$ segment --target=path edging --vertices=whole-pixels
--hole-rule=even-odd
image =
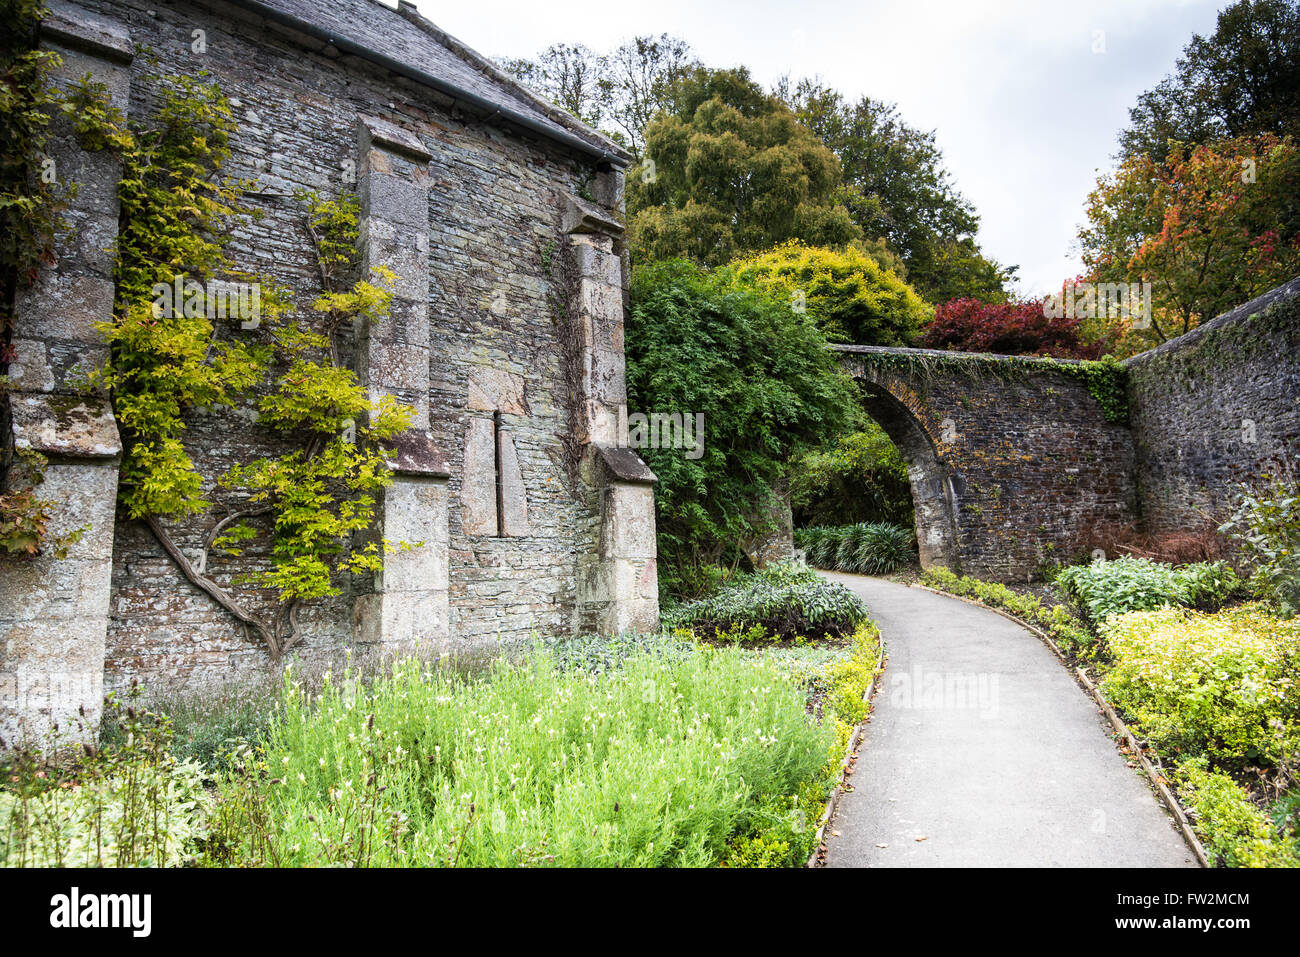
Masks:
[[[1136,737],[1104,698],[1083,667],[1079,666],[1074,669],[1077,677],[1106,717],[1124,744],[1132,748],[1146,776],[1167,809],[1173,815],[1182,836],[1202,868],[1210,868],[1208,853],[1194,831],[1185,810],[1170,789],[1164,778],[1146,756]],[[995,613],[1023,627],[1041,639],[1068,670],[1069,662],[1050,634],[1015,615],[982,602],[928,587],[918,583],[910,583],[906,586],[963,602]]]
[[[840,762],[838,779],[828,798],[816,832],[814,848],[805,864],[806,869],[819,867],[819,858],[823,851],[826,832],[846,783],[847,771],[850,764],[861,743],[865,728],[871,717],[869,707],[868,712],[862,721],[855,725]],[[873,676],[862,698],[862,702],[869,705],[874,695],[880,678],[883,674],[888,657],[885,650],[884,636],[880,634],[880,652],[873,667]]]

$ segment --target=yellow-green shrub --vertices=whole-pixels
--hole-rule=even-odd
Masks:
[[[1300,855],[1296,846],[1278,834],[1267,817],[1249,798],[1245,791],[1226,774],[1208,769],[1203,758],[1184,763],[1178,774],[1183,800],[1193,814],[1195,829],[1209,852],[1219,862],[1230,867],[1300,867]]]
[[[1268,613],[1262,605],[1249,605],[1210,614],[1171,608],[1113,616],[1099,626],[1114,662],[1102,681],[1102,691],[1111,702],[1123,709],[1156,746],[1173,754],[1195,755],[1204,753],[1224,761],[1241,763],[1247,760],[1277,761],[1286,738],[1296,736],[1300,722],[1300,622],[1286,622]]]
[[[736,284],[758,288],[781,301],[799,305],[831,339],[866,344],[894,346],[909,345],[922,325],[932,317],[932,310],[909,285],[863,250],[851,246],[838,250],[790,242],[731,265],[731,274]]]
[[[865,719],[870,707],[863,699],[878,669],[881,647],[879,630],[871,621],[865,621],[858,626],[852,637],[852,649],[848,658],[833,664],[829,669],[830,688],[826,700],[826,706],[834,715],[837,720],[850,728]]]

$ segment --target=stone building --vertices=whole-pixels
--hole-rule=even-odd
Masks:
[[[623,316],[628,270],[622,237],[624,171],[631,158],[620,147],[529,92],[402,2],[396,10],[371,0],[50,0],[39,43],[63,57],[62,82],[90,74],[129,117],[148,114],[150,76],[207,74],[227,95],[239,122],[227,173],[257,181],[250,198],[263,215],[232,236],[236,262],[293,290],[311,290],[316,264],[295,190],[329,195],[349,186],[360,192],[362,266],[388,266],[399,278],[390,322],[359,329],[348,345],[363,385],[416,407],[416,421],[399,441],[378,524],[385,538],[424,545],[386,557],[381,574],[346,582],[342,594],[303,606],[301,658],[337,664],[346,652],[477,652],[540,635],[649,629],[658,619],[651,473],[633,452],[616,446],[619,411],[625,403]],[[233,616],[179,572],[177,564],[145,526],[114,510],[122,444],[107,395],[88,393],[76,378],[108,357],[94,324],[111,319],[114,296],[110,248],[118,232],[118,162],[109,152],[85,153],[67,128],[56,123],[50,152],[79,188],[58,241],[58,259],[15,303],[6,445],[41,452],[50,460],[40,495],[55,502],[52,534],[86,529],[62,561],[49,554],[0,568],[0,736],[11,741],[85,706],[93,719],[103,692],[132,680],[190,686],[266,674],[268,653]],[[265,452],[257,429],[198,409],[187,420],[186,446],[205,478]],[[165,524],[182,555],[195,559],[213,522],[211,515]],[[203,573],[230,589],[239,563],[214,561]],[[240,593],[255,608],[264,595]]]

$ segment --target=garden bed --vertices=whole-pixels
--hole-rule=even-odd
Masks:
[[[180,724],[143,706],[139,690],[110,713],[101,745],[69,764],[52,765],[33,752],[13,759],[0,792],[0,864],[91,866],[801,866],[813,857],[882,658],[879,634],[858,605],[847,630],[813,639],[797,634],[775,640],[761,625],[730,625],[703,641],[688,630],[615,638],[565,638],[466,674],[410,659],[373,676],[328,674],[308,687],[291,672],[278,692],[195,703],[169,700]]]

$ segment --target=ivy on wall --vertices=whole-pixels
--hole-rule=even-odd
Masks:
[[[958,353],[948,354],[914,351],[854,353],[855,358],[872,367],[915,382],[923,388],[942,376],[962,377],[974,380],[989,379],[1007,383],[1024,383],[1033,374],[1057,372],[1082,383],[1099,405],[1107,422],[1125,425],[1129,420],[1127,389],[1127,369],[1111,355],[1099,360],[1068,361],[1036,356],[1003,356]]]
[[[303,602],[339,594],[342,576],[379,570],[385,552],[414,545],[390,543],[370,535],[381,490],[391,483],[389,442],[410,425],[413,410],[386,396],[375,403],[340,358],[338,331],[356,321],[381,322],[388,313],[396,276],[385,268],[358,278],[358,199],[349,192],[331,200],[306,191],[294,195],[317,258],[320,287],[306,306],[265,276],[239,271],[226,250],[235,225],[258,215],[243,199],[253,184],[223,174],[236,124],[225,95],[208,77],[146,77],[156,109],[142,121],[130,123],[110,105],[106,88],[87,78],[60,94],[47,82],[57,56],[30,50],[6,63],[0,97],[6,132],[19,134],[5,151],[0,209],[6,228],[1,252],[5,274],[29,282],[42,264],[50,263],[63,194],[32,173],[45,148],[45,130],[55,109],[72,117],[83,149],[115,151],[124,166],[119,188],[122,216],[115,254],[113,319],[97,326],[110,348],[110,363],[85,377],[85,386],[109,391],[124,443],[118,499],[127,516],[144,522],[187,578],[260,638],[276,661],[301,639],[296,618]],[[202,476],[183,440],[191,412],[219,413],[253,405],[266,446],[288,450],[237,464],[218,476]],[[41,462],[25,462],[26,486],[9,481],[0,500],[0,553],[38,553],[54,506],[34,495]],[[197,557],[177,546],[166,523],[199,515],[212,517]],[[255,290],[256,316],[230,315],[214,280]],[[214,553],[237,559],[244,567],[223,587],[207,570]],[[275,596],[271,612],[258,615],[239,596],[244,585]],[[29,3],[30,35],[41,11]]]
[[[58,90],[49,79],[52,71],[62,63],[58,54],[34,49],[37,26],[46,12],[37,0],[0,0],[0,437],[0,546],[0,558],[30,559],[42,553],[45,545],[53,544],[55,556],[62,556],[77,537],[77,533],[46,541],[54,503],[39,496],[46,462],[38,453],[11,448],[8,424],[8,365],[15,357],[12,345],[12,307],[17,290],[33,282],[41,266],[53,264],[54,239],[66,201],[75,193],[75,185],[54,175],[45,153],[51,117],[63,112],[75,117],[78,103]]]
[[[321,290],[304,311],[294,305],[291,292],[262,276],[236,271],[225,250],[236,222],[256,215],[242,200],[251,185],[222,175],[235,123],[220,86],[200,77],[153,78],[159,109],[145,122],[127,129],[108,121],[107,139],[121,151],[124,169],[119,191],[123,217],[117,246],[115,318],[99,328],[111,347],[111,363],[93,378],[110,390],[125,443],[119,500],[130,517],[144,521],[186,576],[259,637],[277,660],[301,639],[296,617],[304,601],[340,594],[339,580],[344,574],[379,570],[384,552],[399,547],[377,539],[353,548],[353,539],[373,527],[380,490],[391,483],[386,443],[408,427],[414,410],[387,397],[373,403],[351,369],[340,363],[338,331],[355,320],[382,321],[388,312],[396,276],[386,269],[355,279],[358,201],[351,193],[330,201],[306,192],[294,197],[305,208],[304,227],[316,250]],[[235,465],[210,482],[200,474],[183,441],[188,411],[230,409],[248,400],[269,443],[288,445],[290,450]],[[259,309],[256,320],[215,318],[214,293],[205,285],[196,302],[159,309],[158,291],[176,284],[178,276],[203,284],[215,278],[257,286]],[[208,530],[196,563],[172,541],[163,520],[225,510]],[[206,568],[212,552],[239,558],[261,539],[269,550],[269,561],[247,561],[228,589],[217,584]],[[277,598],[271,614],[259,617],[239,600],[233,589],[245,585],[270,590]],[[215,507],[209,497],[217,489],[229,502]]]

